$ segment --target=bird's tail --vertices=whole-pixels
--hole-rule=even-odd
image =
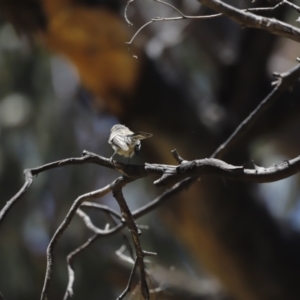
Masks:
[[[131,135],[130,136],[130,137],[133,141],[146,139],[152,137],[153,135],[153,134],[142,132],[138,132],[136,133],[135,133]]]

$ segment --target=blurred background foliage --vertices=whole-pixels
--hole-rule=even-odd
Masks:
[[[23,183],[23,170],[63,158],[80,156],[84,149],[108,157],[113,153],[107,143],[110,127],[119,121],[134,130],[141,130],[154,133],[153,139],[143,142],[142,156],[134,158],[133,163],[153,162],[175,164],[170,152],[174,147],[187,160],[210,156],[215,149],[271,90],[272,72],[283,72],[294,66],[299,47],[296,43],[256,30],[242,28],[225,17],[212,20],[194,21],[159,22],[149,26],[142,31],[131,46],[125,44],[139,27],[152,17],[177,15],[170,8],[152,1],[136,1],[129,7],[128,16],[135,26],[130,29],[123,18],[124,4],[119,1],[83,0],[15,0],[0,2],[0,201],[1,207],[16,193]],[[273,215],[299,229],[300,225],[299,175],[276,183],[259,185],[243,185],[214,178],[205,179],[138,222],[150,226],[141,236],[144,249],[158,253],[149,267],[153,275],[153,286],[171,287],[168,292],[157,294],[154,299],[203,299],[224,299],[217,282],[203,270],[211,263],[206,262],[201,250],[201,239],[196,238],[203,213],[196,199],[203,197],[210,199],[214,197],[233,198],[250,197],[264,201]],[[117,177],[117,173],[97,166],[85,165],[66,167],[46,172],[35,178],[33,186],[7,216],[0,229],[0,291],[9,299],[35,299],[39,297],[43,282],[46,263],[46,248],[52,235],[64,217],[75,198],[79,195],[104,186]],[[268,166],[299,155],[299,85],[290,93],[286,93],[281,99],[224,160],[236,164],[249,164],[253,158],[258,165]],[[104,239],[100,239],[76,259],[75,299],[115,299],[125,287],[130,268],[116,257],[115,252],[123,243],[122,234]],[[56,248],[54,274],[50,299],[61,299],[67,283],[66,255],[92,235],[76,216]],[[125,196],[131,208],[136,208],[148,202],[162,191],[152,187],[153,178],[133,183],[125,188]],[[212,13],[195,1],[175,1],[169,1],[188,15]],[[276,17],[294,23],[297,16],[287,8],[275,11]],[[109,195],[97,201],[117,209],[113,196]],[[104,215],[91,213],[95,223],[103,227],[107,221]],[[232,4],[242,8],[251,6],[251,1],[233,1]],[[256,1],[256,5],[269,5],[267,1]]]

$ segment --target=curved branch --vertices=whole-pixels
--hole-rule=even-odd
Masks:
[[[33,180],[33,176],[31,171],[29,170],[24,170],[25,180],[25,181],[21,189],[8,201],[7,202],[0,212],[0,224],[13,206],[26,192],[32,184]]]
[[[132,26],[133,24],[129,19],[127,13],[129,6],[134,0],[128,0],[124,10],[124,16],[125,20],[128,25],[128,26]]]
[[[81,204],[81,207],[91,208],[103,211],[109,213],[111,215],[112,215],[118,219],[121,219],[121,215],[116,211],[108,206],[92,202],[85,202]]]
[[[135,178],[140,178],[149,175],[149,173],[145,172],[144,167],[136,165],[129,165],[119,162],[115,161],[111,162],[109,159],[88,151],[84,150],[82,157],[74,158],[70,158],[64,159],[50,163],[34,168],[24,170],[25,181],[22,187],[5,205],[0,212],[0,225],[9,211],[16,202],[23,196],[33,183],[33,177],[43,172],[53,169],[58,168],[69,165],[76,165],[87,164],[91,163],[103,166],[117,171],[124,174],[128,177]],[[93,197],[97,197],[96,195]]]

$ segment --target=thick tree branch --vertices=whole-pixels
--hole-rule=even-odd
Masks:
[[[61,161],[69,164],[86,161],[96,163],[100,165],[102,161],[104,166],[111,168],[115,168],[120,172],[130,174],[131,177],[127,177],[127,183],[139,178],[152,175],[158,175],[162,177],[155,182],[156,185],[167,185],[174,184],[188,177],[198,177],[207,174],[213,174],[237,181],[243,181],[260,183],[277,181],[298,173],[300,168],[299,157],[293,159],[289,161],[285,161],[277,165],[267,168],[246,169],[241,166],[234,166],[217,159],[205,159],[195,160],[190,162],[186,161],[182,161],[180,165],[176,166],[159,164],[146,164],[141,166],[131,165],[127,165],[119,163],[107,164],[108,159],[99,156],[95,154],[90,153],[82,158],[72,158]],[[38,168],[25,170],[25,183],[21,190],[4,206],[0,213],[0,222],[8,212],[13,203],[23,195],[32,183],[32,175],[46,170],[55,167],[61,166],[58,161]],[[84,201],[88,199],[93,199],[99,197],[99,191],[95,191],[82,196],[84,198],[78,206]],[[115,232],[116,229],[114,227],[104,234]],[[98,229],[98,234],[103,234],[103,230]],[[188,180],[183,184],[191,184]],[[167,193],[172,192],[170,189]],[[77,199],[75,202],[81,200]]]
[[[268,168],[255,166],[255,169],[246,169],[242,166],[236,166],[228,164],[220,160],[211,158],[207,159],[196,160],[189,162],[185,161],[179,166],[175,166],[146,164],[146,169],[154,172],[156,171],[162,174],[161,178],[160,178],[154,182],[157,186],[165,186],[176,183],[178,181],[188,177],[197,177],[209,174],[217,175],[228,179],[247,182],[262,183],[272,182],[287,178],[299,172],[300,172],[300,156],[299,156],[291,160],[287,160],[277,165],[275,164]]]
[[[223,14],[242,25],[248,27],[262,29],[267,31],[270,33],[291,39],[295,41],[300,42],[300,29],[299,29],[284,22],[282,22],[273,18],[268,18],[256,15],[250,12],[244,11],[236,8],[219,0],[197,0],[202,4],[218,12]]]

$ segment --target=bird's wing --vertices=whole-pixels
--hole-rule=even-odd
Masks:
[[[129,149],[127,144],[124,139],[124,138],[121,137],[117,135],[113,137],[110,141],[111,144],[119,147],[124,151],[128,151]]]
[[[136,132],[138,133],[134,133],[130,135],[128,135],[133,141],[146,139],[152,137],[153,135],[149,133],[141,132]]]

